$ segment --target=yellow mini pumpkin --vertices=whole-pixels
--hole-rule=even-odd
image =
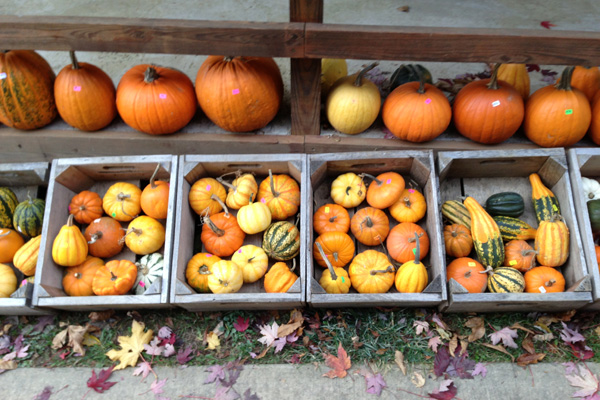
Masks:
[[[428,274],[425,265],[420,262],[420,241],[418,240],[418,236],[415,232],[416,243],[415,260],[404,263],[398,270],[395,279],[395,286],[399,293],[421,293],[426,287],[428,283]]]
[[[106,214],[119,221],[127,222],[132,220],[141,212],[141,197],[142,191],[140,188],[133,184],[125,182],[119,182],[112,185],[105,194],[102,201],[102,206]]]
[[[252,202],[252,198],[249,204],[241,207],[237,214],[237,219],[239,227],[247,234],[254,234],[262,232],[268,228],[271,223],[271,212],[267,205],[261,202]]]
[[[68,218],[67,224],[62,227],[54,240],[52,248],[52,257],[55,263],[61,266],[69,267],[73,267],[83,263],[86,259],[88,254],[88,244],[86,239],[77,226],[73,225],[73,215],[71,214]]]
[[[0,298],[8,298],[12,293],[16,291],[17,287],[17,278],[14,272],[11,267],[5,264],[0,264]]]
[[[327,266],[327,270],[324,271],[319,281],[319,283],[328,294],[337,294],[348,293],[351,285],[351,281],[348,274],[345,269],[340,267],[334,268],[326,256],[322,248],[320,243],[316,242],[315,244],[322,258],[325,262]]]
[[[212,267],[216,262],[221,261],[221,258],[215,255],[208,253],[196,253],[190,260],[187,265],[186,272],[186,278],[189,285],[196,290],[202,293],[209,293],[210,289],[208,285],[208,278],[212,271]]]
[[[339,176],[332,182],[331,192],[330,193],[331,197],[335,203],[346,208],[350,208],[357,207],[366,197],[367,190],[362,178],[360,178],[357,174],[350,172],[351,173],[346,173]]]
[[[31,276],[35,274],[41,240],[41,234],[28,241],[25,245],[21,246],[14,256],[13,261],[13,265],[18,269],[26,276]]]
[[[165,229],[161,223],[153,218],[146,216],[140,216],[130,222],[125,237],[125,243],[128,248],[136,254],[141,255],[151,254],[157,251],[163,246],[165,239]]]
[[[241,268],[235,263],[233,261],[221,260],[212,265],[211,273],[208,277],[208,285],[211,291],[216,294],[225,294],[238,292],[242,286],[243,282],[243,277]]]
[[[244,245],[232,255],[231,261],[235,262],[242,270],[243,279],[244,283],[251,283],[255,282],[264,276],[268,268],[268,256],[262,248],[254,245]]]
[[[394,283],[394,268],[386,255],[375,250],[366,250],[356,256],[353,260],[349,267],[349,276],[353,287],[360,293],[384,293],[388,291]]]
[[[258,194],[258,185],[253,175],[249,173],[239,175],[230,183],[226,182],[223,178],[226,174],[221,176],[216,180],[228,188],[228,190],[225,202],[229,208],[237,210],[244,206],[249,204],[251,200],[251,196]],[[241,171],[236,171],[236,174],[241,174]]]

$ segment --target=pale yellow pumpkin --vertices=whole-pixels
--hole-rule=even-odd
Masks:
[[[351,173],[346,173],[339,176],[332,182],[331,192],[330,193],[331,197],[335,203],[346,208],[351,208],[356,207],[365,199],[367,191],[366,187],[362,179],[357,174],[350,172]]]
[[[225,202],[228,208],[237,210],[250,203],[252,195],[256,196],[258,192],[258,185],[253,175],[249,173],[237,177],[232,183],[227,183],[221,176],[216,180],[228,188],[228,190]]]
[[[417,232],[415,235],[416,244],[415,255],[415,259],[405,263],[398,269],[395,278],[395,286],[399,293],[421,293],[426,287],[428,283],[428,274],[425,265],[420,262],[420,243]]]
[[[322,98],[326,97],[332,85],[339,79],[348,75],[347,63],[345,59],[329,59],[325,58],[321,60],[321,94]]]
[[[5,264],[0,264],[0,298],[8,298],[12,293],[16,291],[17,287],[17,278],[14,272],[11,267]]]
[[[141,255],[151,254],[157,251],[163,246],[165,239],[165,229],[161,223],[153,218],[146,216],[140,216],[129,223],[125,239],[125,243],[128,248],[136,254]]]
[[[231,261],[235,263],[242,269],[243,281],[245,283],[251,283],[255,282],[264,276],[268,268],[268,256],[262,248],[254,245],[244,245],[232,255]]]
[[[127,222],[133,220],[141,211],[141,198],[142,190],[135,185],[127,182],[117,182],[108,189],[102,200],[102,206],[106,214],[119,221]]]
[[[237,221],[240,228],[247,234],[255,234],[263,231],[267,229],[271,223],[272,218],[270,210],[265,203],[259,202],[252,202],[240,208],[237,214]]]
[[[325,261],[327,268],[323,273],[319,281],[319,283],[328,294],[343,294],[348,293],[351,285],[351,281],[349,276],[345,269],[340,267],[334,268],[326,256],[324,251],[320,243],[316,242],[316,246],[323,260]]]
[[[239,291],[243,283],[242,269],[233,261],[221,260],[214,264],[211,269],[211,273],[208,277],[208,286],[213,293],[218,294],[234,293]]]

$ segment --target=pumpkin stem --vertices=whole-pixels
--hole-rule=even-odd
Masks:
[[[225,231],[217,227],[214,223],[210,218],[209,216],[205,216],[204,218],[203,216],[203,223],[208,224],[210,229],[218,236],[221,237],[225,234]]]
[[[488,265],[485,271],[480,271],[477,273],[484,274],[489,274],[487,275],[492,276],[494,273],[494,271],[492,267]]]
[[[82,274],[80,272],[76,272],[75,274],[74,272],[74,276],[76,279],[80,279],[82,278]]]
[[[68,218],[66,226],[70,227],[73,226],[73,222],[74,216],[73,214],[70,214]]]
[[[383,181],[372,175],[366,173],[362,173],[358,175],[361,179],[361,180],[365,180],[362,178],[366,177],[371,179],[377,183],[377,185],[381,186],[383,183]]]
[[[257,256],[254,256],[250,258],[247,260],[248,263],[252,262],[255,258]]]
[[[27,199],[28,199],[27,201],[31,204],[33,201],[33,199],[32,199],[29,191],[27,191]]]
[[[233,56],[224,56],[223,61],[227,62],[231,62],[235,57]]]
[[[144,76],[144,82],[148,84],[152,83],[160,77],[160,76],[156,70],[153,66],[149,66],[146,70]]]
[[[127,229],[121,228],[126,231],[125,235],[121,238],[120,238],[118,242],[119,244],[123,244],[125,241],[128,234],[134,233],[139,236],[143,233],[143,230],[138,228],[132,227],[131,229]]]
[[[408,239],[408,242],[411,243],[415,242],[417,239],[417,242],[419,237],[420,239],[423,235],[423,233],[417,234],[417,232],[413,232],[415,233],[415,237],[413,238]]]
[[[239,168],[238,170],[225,173],[215,179],[220,180],[224,179],[222,178],[229,175],[235,174],[236,178],[239,178],[242,174],[242,172]]]
[[[555,279],[551,279],[544,284],[547,287],[552,287],[556,282],[556,280]]]
[[[230,216],[229,211],[225,203],[217,196],[213,193],[210,198],[210,199],[215,201],[219,203],[225,211],[225,216],[228,217]]]
[[[254,199],[254,193],[251,193],[249,197],[249,204],[252,204]]]
[[[556,84],[555,83],[555,88],[559,90],[563,90],[570,91],[572,90],[571,81],[572,75],[575,68],[574,66],[567,66],[563,71],[561,75],[560,81]]]
[[[372,270],[370,271],[370,275],[374,275],[378,273],[387,273],[394,272],[394,267],[391,265],[384,270]]]
[[[365,74],[379,64],[378,62],[375,62],[362,69],[358,74],[356,79],[354,83],[354,86],[358,87],[362,86],[362,80]]]
[[[270,182],[271,191],[274,197],[276,197],[280,196],[280,193],[275,190],[274,181],[272,171],[270,168],[269,171],[268,169]]]
[[[468,279],[469,277],[470,279],[472,272],[471,274],[471,270],[470,270],[468,271],[466,272],[468,273],[465,273],[464,277]]]
[[[1,231],[0,229],[1,234],[0,232],[0,238],[3,237],[4,237],[11,234],[11,230],[7,229],[6,230],[7,231],[3,232],[4,230],[3,228]]]
[[[315,244],[321,256],[325,262],[330,273],[330,275],[333,281],[335,281],[339,278],[335,272],[333,267],[322,248],[321,244],[317,241]]]
[[[291,267],[290,272],[293,272],[295,270],[296,266],[296,259],[294,259],[296,258],[292,259],[292,269]]]
[[[92,235],[90,241],[88,241],[88,244],[92,244],[96,243],[97,240],[101,239],[103,235],[101,231],[98,231]]]
[[[155,183],[155,179],[158,172],[160,168],[160,163],[158,163],[150,179],[150,184],[152,189],[156,189],[157,185]]]
[[[415,68],[419,83],[419,86],[417,90],[417,93],[421,94],[425,94],[426,90],[425,91],[426,78],[425,73],[424,75],[420,69],[421,68]]]
[[[419,237],[423,235],[418,235],[415,231],[414,233],[416,244],[416,248],[414,251],[415,258],[414,263],[416,264],[420,264],[420,242]]]
[[[372,220],[370,216],[367,216],[361,223],[361,231],[362,229],[362,224],[365,223],[368,228],[372,228],[373,227],[373,223]]]
[[[111,271],[110,270],[111,276],[111,281],[115,281],[119,278]]]
[[[497,77],[498,71],[501,64],[500,63],[496,63],[493,69],[489,83],[486,85],[488,89],[497,90],[501,87],[498,84]]]
[[[404,203],[407,208],[411,208],[411,204],[410,199],[409,197],[404,197],[406,198],[403,198]],[[455,236],[457,235],[452,235]]]
[[[337,220],[338,216],[334,216],[330,218],[329,221],[331,223],[333,223],[335,220],[336,218]]]
[[[80,69],[80,67],[78,63],[78,61],[75,55],[75,52],[71,50],[70,52],[69,50],[69,54],[71,61],[72,65],[72,69],[76,70]]]
[[[209,266],[203,265],[199,268],[198,272],[199,274],[204,275],[208,275],[212,274],[212,273],[208,267]]]
[[[129,194],[125,194],[122,192],[120,192],[117,196],[117,201],[121,203],[121,210],[123,214],[129,217],[133,218],[134,217],[130,215],[125,211],[124,206],[125,200],[131,198],[131,195]]]
[[[238,178],[241,176],[242,172],[239,168],[238,170],[226,173],[216,178],[216,180],[225,186],[231,189],[235,192],[237,190],[237,186],[233,185],[233,184],[226,181],[222,178],[228,175],[235,174],[236,178]]]

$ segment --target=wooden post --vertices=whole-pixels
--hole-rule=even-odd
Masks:
[[[318,135],[320,131],[320,109],[321,93],[320,89],[321,59],[291,58],[291,135]],[[323,0],[290,0],[290,22],[308,22],[323,23]]]

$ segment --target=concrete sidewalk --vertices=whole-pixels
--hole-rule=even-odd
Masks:
[[[366,393],[365,379],[357,373],[360,366],[355,364],[344,379],[331,379],[321,376],[330,369],[323,365],[306,365],[246,365],[233,388],[243,399],[244,392],[248,389],[262,400],[275,399],[376,399],[376,395]],[[511,399],[569,399],[579,388],[571,387],[565,376],[565,369],[561,364],[547,363],[533,365],[525,369],[509,363],[487,364],[487,377],[478,376],[471,380],[453,379],[458,391],[455,398],[464,400]],[[48,386],[52,386],[51,400],[81,399],[88,390],[86,383],[92,372],[91,368],[19,368],[0,375],[0,399],[5,400],[32,400]],[[407,376],[403,376],[397,365],[386,365],[379,370],[388,386],[381,395],[380,399],[406,399],[429,398],[428,393],[438,389],[443,378],[436,378],[430,366],[409,366]],[[216,384],[202,384],[209,375],[205,367],[157,367],[155,370],[160,380],[167,379],[160,396],[173,400],[183,398],[201,398],[212,399],[216,391]],[[149,390],[154,378],[152,373],[141,383],[141,377],[132,375],[134,368],[114,372],[108,381],[118,382],[102,395],[91,390],[84,398],[89,400],[98,399],[159,399]],[[426,383],[422,388],[416,388],[410,378],[414,371],[422,373]],[[586,363],[594,374],[600,373],[600,364]]]

